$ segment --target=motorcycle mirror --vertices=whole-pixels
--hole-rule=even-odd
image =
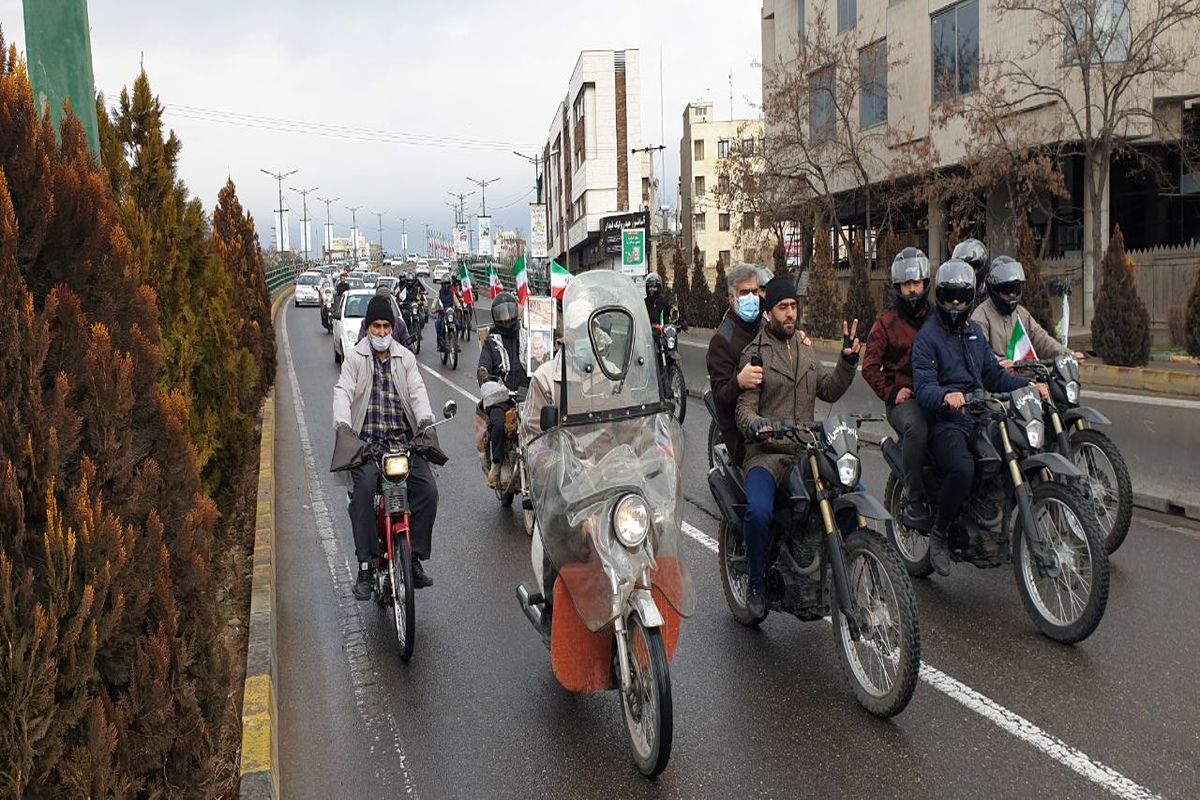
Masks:
[[[457,403],[453,400],[449,400],[444,405],[442,411],[445,419],[451,419],[457,414]]]
[[[547,405],[542,407],[540,411],[539,422],[540,427],[543,432],[550,430],[558,426],[559,422],[559,410],[557,406],[551,405]]]

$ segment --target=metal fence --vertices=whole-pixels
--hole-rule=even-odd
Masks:
[[[298,266],[294,265],[281,265],[276,267],[268,268],[265,272],[268,291],[271,293],[293,281],[302,269]]]
[[[530,293],[534,295],[549,296],[549,277],[547,264],[543,263],[527,264],[526,270]],[[489,285],[488,263],[485,259],[473,258],[468,261],[468,266],[476,295],[486,297]],[[504,288],[510,291],[515,291],[515,280],[511,267],[497,264],[496,271],[499,279]]]

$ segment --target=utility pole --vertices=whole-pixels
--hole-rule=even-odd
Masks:
[[[317,200],[326,204],[327,210],[327,220],[325,228],[325,248],[329,260],[332,262],[333,232],[330,209],[331,203],[339,201],[341,197],[329,199],[318,198]]]
[[[301,235],[305,262],[307,266],[309,261],[310,239],[310,229],[309,220],[307,212],[307,195],[316,191],[320,187],[312,187],[311,189],[303,190],[290,187],[292,191],[299,193],[302,197],[303,216],[301,222],[302,226]]]
[[[426,242],[426,256],[430,255],[429,254],[430,244],[430,231],[431,225],[427,222],[423,224],[425,228]]]
[[[351,211],[352,215],[352,227],[351,231],[353,259],[354,261],[354,268],[357,268],[358,262],[358,252],[357,248],[358,236],[358,231],[356,223],[356,211],[363,207],[361,205],[353,207],[343,207],[347,210]]]
[[[465,199],[468,197],[473,196],[474,192],[464,193],[460,193],[448,192],[449,195],[459,200],[458,207],[456,214],[456,224],[460,224],[465,221]]]
[[[539,204],[542,202],[542,188],[541,169],[543,160],[540,153],[532,157],[514,150],[513,154],[527,161],[533,165],[535,170],[535,202]]]
[[[406,226],[407,218],[403,217],[400,220],[402,227],[401,241],[403,258],[407,261],[408,248]]]
[[[486,187],[497,182],[501,178],[497,178],[488,180],[477,180],[468,176],[466,179],[476,185],[480,187],[482,193],[481,196],[481,212],[480,216],[487,216],[486,207]]]
[[[652,197],[646,204],[647,210],[651,210],[651,216],[653,216],[653,207],[654,203],[653,198],[657,197],[657,186],[654,171],[654,164],[653,153],[665,150],[665,145],[659,145],[631,149],[632,154],[646,153],[648,156],[650,187]]]
[[[260,167],[260,171],[269,176],[276,179],[278,184],[278,209],[276,210],[277,220],[276,252],[282,257],[284,241],[283,233],[285,224],[284,215],[286,211],[283,202],[282,183],[284,179],[298,172],[298,168],[285,173],[274,173]]]
[[[378,227],[380,254],[380,260],[381,266],[383,259],[383,246],[382,235],[383,231],[382,224],[382,217],[388,212],[372,212],[378,217]]]

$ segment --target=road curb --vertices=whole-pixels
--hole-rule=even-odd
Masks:
[[[275,480],[274,476],[275,396],[273,388],[263,402],[251,597],[245,681],[243,691],[239,797],[248,800],[277,800],[281,796],[279,785],[278,722],[275,569]],[[286,287],[272,300],[271,319],[276,320],[280,308],[291,293]]]

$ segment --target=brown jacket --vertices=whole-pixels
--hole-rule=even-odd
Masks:
[[[835,369],[824,368],[812,348],[803,344],[798,335],[786,342],[776,338],[764,327],[743,352],[739,368],[749,362],[755,352],[761,353],[763,360],[763,382],[757,389],[747,390],[739,396],[735,417],[737,425],[746,438],[746,456],[743,466],[747,473],[756,466],[769,469],[778,486],[798,446],[786,441],[759,442],[751,440],[748,430],[750,423],[757,417],[765,417],[772,420],[791,419],[798,423],[814,420],[816,398],[832,404],[849,389],[855,374],[855,368],[843,358],[838,357]]]
[[[1032,316],[1026,307],[1019,305],[1011,315],[1001,314],[990,298],[975,309],[971,319],[981,327],[992,351],[1000,358],[1007,358],[1009,342],[1018,316],[1027,332],[1038,359],[1050,359],[1070,351],[1047,332]]]

